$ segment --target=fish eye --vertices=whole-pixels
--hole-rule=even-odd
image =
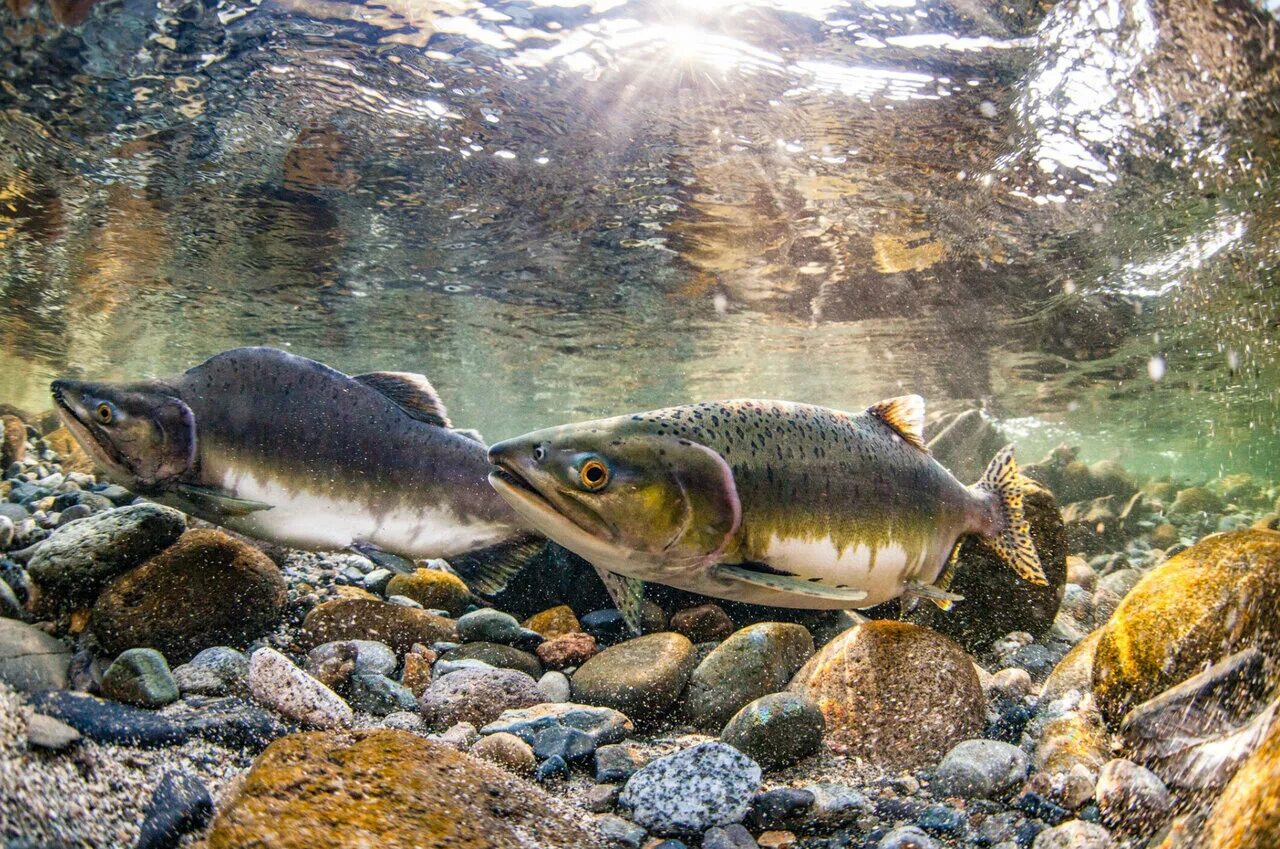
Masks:
[[[95,408],[95,414],[98,422],[103,425],[109,425],[115,420],[115,411],[112,405],[106,402],[102,402]]]
[[[609,469],[600,459],[589,459],[580,469],[580,479],[583,487],[589,491],[598,491],[604,488],[609,482]]]
[[[533,454],[535,461],[541,462],[546,457],[546,450],[544,444],[537,444],[533,450]]]

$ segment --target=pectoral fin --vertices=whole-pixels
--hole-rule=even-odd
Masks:
[[[246,516],[254,512],[272,509],[273,505],[227,495],[215,489],[194,485],[182,484],[173,488],[174,492],[194,505],[204,514],[225,518]]]
[[[963,596],[945,591],[939,587],[918,581],[908,581],[905,594],[927,599],[945,611],[950,610],[954,602],[964,600]]]
[[[624,620],[633,633],[641,634],[641,610],[644,594],[644,585],[643,581],[608,571],[596,566],[596,570]]]
[[[807,580],[800,577],[756,570],[739,566],[721,564],[714,567],[716,573],[754,586],[816,598],[845,601],[851,605],[867,598],[867,592],[855,588],[834,586]]]
[[[412,574],[416,569],[415,564],[406,558],[383,550],[374,544],[358,540],[348,547],[353,551],[365,557],[378,566],[399,574]]]
[[[502,591],[513,578],[536,556],[547,546],[547,540],[541,536],[523,535],[511,540],[450,558],[450,566],[473,590],[485,595],[494,595]]]

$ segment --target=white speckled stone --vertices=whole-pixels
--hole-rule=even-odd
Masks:
[[[627,782],[619,800],[620,806],[631,811],[631,819],[651,832],[663,835],[698,834],[712,827],[739,822],[744,818],[753,795],[761,784],[762,771],[757,763],[727,744],[716,741],[704,743],[678,753],[658,758],[635,773]]]
[[[248,685],[253,698],[284,716],[320,728],[351,725],[354,713],[342,698],[273,649],[264,647],[256,651],[250,659]]]

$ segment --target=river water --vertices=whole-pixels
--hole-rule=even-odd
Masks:
[[[1050,4],[972,0],[667,0],[381,2],[128,0],[103,4],[65,27],[42,2],[22,16],[0,15],[0,399],[39,411],[55,375],[118,379],[170,374],[235,344],[279,345],[353,373],[383,368],[425,372],[438,387],[456,422],[496,439],[554,423],[702,399],[772,396],[850,409],[912,390],[939,412],[979,405],[1011,432],[1028,461],[1067,441],[1089,460],[1118,459],[1137,473],[1200,479],[1233,472],[1280,475],[1280,26],[1268,4],[1076,0]]]

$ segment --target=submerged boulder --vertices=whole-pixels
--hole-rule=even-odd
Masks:
[[[1098,703],[1109,723],[1117,724],[1127,711],[1228,655],[1254,645],[1275,662],[1280,644],[1280,532],[1251,529],[1212,535],[1162,564],[1142,578],[1120,603],[1098,639],[1094,661],[1093,684]]]
[[[241,785],[221,807],[207,838],[209,848],[309,849],[320,846],[376,846],[386,849],[482,849],[486,847],[538,846],[547,849],[590,849],[601,846],[600,836],[543,791],[496,766],[405,731],[382,729],[344,733],[316,732],[291,735],[276,741],[259,756]]]
[[[373,598],[348,597],[323,602],[312,609],[304,619],[300,640],[307,649],[336,640],[374,640],[390,645],[399,655],[407,652],[416,644],[429,645],[434,642],[456,638],[455,622],[422,609],[384,602]]]
[[[681,705],[685,715],[696,725],[708,731],[719,730],[742,707],[757,698],[784,689],[792,677],[814,653],[813,638],[805,627],[797,624],[770,622],[752,625],[735,632],[711,652],[693,671]]]
[[[1199,845],[1216,849],[1274,849],[1280,830],[1280,723],[1276,723],[1257,750],[1239,769],[1218,798],[1204,825]]]
[[[46,633],[28,624],[12,619],[0,618],[0,681],[21,692],[35,692],[48,689],[60,689],[67,686],[68,672],[72,654],[68,646]]]
[[[27,566],[28,573],[38,587],[39,609],[53,611],[90,603],[112,578],[137,566],[167,548],[179,538],[186,526],[185,516],[175,510],[155,504],[140,504],[105,511],[60,527],[36,550]]]
[[[987,704],[972,659],[952,640],[926,628],[903,622],[871,621],[848,630],[816,653],[794,677],[789,689],[814,699],[826,718],[828,740],[871,762],[892,769],[912,769],[934,763],[956,743],[979,735],[984,726]]]
[[[104,650],[112,654],[135,646],[159,650],[172,663],[184,663],[205,648],[220,645],[242,646],[273,629],[281,618],[287,598],[286,584],[275,564],[258,549],[215,529],[188,530],[175,544],[136,569],[118,577],[102,592],[93,608],[90,627]]]

